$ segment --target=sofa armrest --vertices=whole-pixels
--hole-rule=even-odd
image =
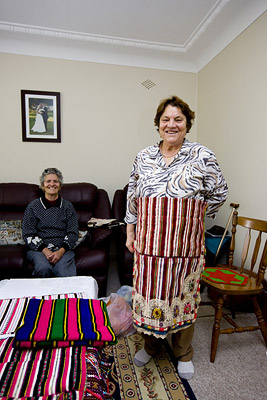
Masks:
[[[105,246],[107,242],[110,238],[112,233],[112,230],[107,228],[93,228],[89,231],[91,231],[90,238],[90,244],[93,248],[101,246]]]

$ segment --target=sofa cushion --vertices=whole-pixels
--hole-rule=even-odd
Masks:
[[[0,246],[7,245],[25,244],[25,243],[22,237],[22,231],[21,227],[22,221],[20,220],[0,220]]]
[[[18,244],[25,245],[25,243],[22,236],[22,227],[21,229],[22,221],[20,220],[12,220],[8,221],[0,220],[0,246],[7,245],[16,245]],[[78,239],[74,247],[77,247],[81,242],[85,240],[87,235],[88,235],[88,231],[79,231],[79,234]]]

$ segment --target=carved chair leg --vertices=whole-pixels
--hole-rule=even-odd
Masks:
[[[230,309],[232,317],[232,319],[235,319],[236,317],[236,300],[235,296],[230,296],[229,299]]]
[[[223,296],[220,295],[216,301],[215,312],[215,320],[213,326],[212,336],[211,347],[210,361],[214,363],[215,359],[218,343],[220,332],[220,322],[222,317],[223,309],[223,305],[224,301]]]
[[[258,323],[259,326],[263,337],[266,345],[267,347],[267,326],[265,322],[260,308],[258,304],[256,296],[252,296],[252,300],[253,302],[254,308]]]

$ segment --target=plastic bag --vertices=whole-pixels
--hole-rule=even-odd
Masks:
[[[117,290],[117,294],[121,296],[132,306],[132,294],[133,288],[129,286],[125,285],[124,285],[120,287],[121,288]]]
[[[132,315],[132,308],[123,297],[115,293],[112,293],[108,302],[107,303],[107,309],[110,322],[115,334],[119,337],[122,336],[127,336],[132,334],[136,331],[133,326]]]

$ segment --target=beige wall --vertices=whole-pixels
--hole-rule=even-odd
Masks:
[[[1,126],[1,182],[17,181],[34,183],[38,181],[41,171],[48,166],[56,166],[63,171],[65,182],[85,181],[94,183],[108,191],[111,200],[116,189],[124,186],[128,181],[133,161],[137,152],[148,145],[155,143],[159,138],[153,122],[155,110],[161,98],[173,94],[177,94],[184,98],[196,110],[197,78],[196,74],[99,64],[6,54],[0,54],[1,73],[0,78],[1,95],[0,100]],[[54,91],[61,93],[62,143],[44,143],[22,142],[21,124],[20,89]],[[147,90],[141,83],[149,79],[157,85]],[[191,139],[195,140],[195,127],[190,134]]]
[[[267,37],[267,14],[266,12],[204,68],[198,73],[198,115],[197,140],[214,150],[227,180],[230,193],[227,205],[222,209],[217,222],[226,221],[230,212],[230,202],[240,203],[239,213],[261,219],[267,219],[267,120],[266,116],[267,110],[267,53],[266,49]]]

